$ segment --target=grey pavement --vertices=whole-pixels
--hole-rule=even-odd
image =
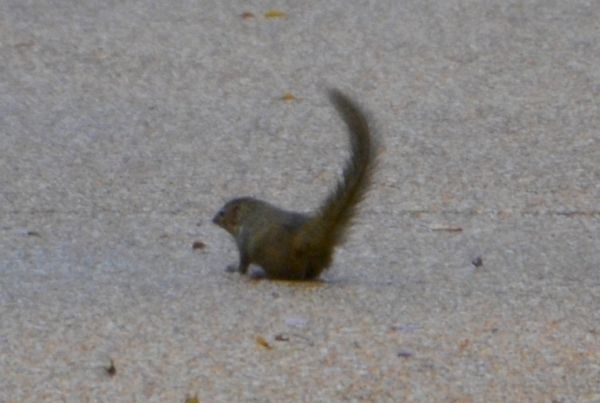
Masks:
[[[600,402],[600,1],[405,0],[308,2],[224,1],[40,1],[0,0],[0,402],[180,402],[197,395],[199,402]],[[368,110],[385,146],[376,182],[346,245],[338,249],[334,265],[317,283],[251,281],[223,270],[238,258],[230,236],[209,222],[220,206],[233,196],[252,195],[289,209],[311,211],[335,184],[348,151],[344,128],[325,94],[328,87],[340,87]],[[271,9],[283,10],[285,18],[265,18]],[[116,374],[104,370],[113,360]],[[288,91],[296,100],[281,100]]]

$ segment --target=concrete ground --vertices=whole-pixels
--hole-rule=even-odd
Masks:
[[[44,1],[2,0],[0,8],[0,402],[181,402],[196,395],[199,402],[600,402],[600,1],[501,0],[263,1]],[[223,270],[238,258],[231,236],[209,222],[213,215],[232,196],[251,195],[299,212],[314,209],[335,183],[347,152],[345,128],[325,96],[327,87],[339,87],[367,108],[385,145],[376,182],[347,244],[337,250],[335,263],[319,283],[255,282]],[[281,10],[286,16],[267,19],[269,10]],[[288,91],[296,100],[281,100]],[[112,359],[116,373],[106,371]]]

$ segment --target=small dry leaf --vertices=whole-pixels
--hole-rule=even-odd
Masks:
[[[259,336],[257,336],[256,341],[258,344],[268,349],[272,349],[272,347],[263,337]]]
[[[244,12],[241,16],[242,18],[247,20],[250,19],[255,18],[255,15],[253,13],[249,12]]]
[[[469,346],[470,342],[470,340],[469,339],[465,339],[464,341],[459,344],[459,350],[463,351]]]
[[[113,376],[116,374],[116,368],[114,364],[114,362],[111,358],[110,362],[110,366],[104,368],[108,375],[112,377]]]
[[[412,355],[411,351],[403,350],[397,353],[398,358],[399,357],[406,358],[410,358]]]
[[[266,18],[280,18],[288,16],[283,12],[279,10],[274,9],[267,12],[265,15]]]
[[[198,400],[197,394],[192,397],[193,396],[188,396],[186,399],[186,403],[199,403],[199,398]]]
[[[281,334],[279,334],[275,336],[275,340],[278,341],[289,341],[289,336]]]
[[[554,320],[556,321],[553,321],[549,322],[548,326],[552,329],[556,329],[560,328],[562,322]]]
[[[285,101],[291,101],[297,99],[289,92],[285,94],[281,99]]]
[[[194,250],[199,249],[204,249],[206,246],[206,244],[200,241],[195,241],[193,244],[193,248]]]
[[[464,228],[460,227],[452,227],[447,225],[441,224],[429,224],[428,226],[431,230],[436,231],[457,232],[462,232]]]
[[[501,211],[500,210],[499,216],[502,218],[508,218],[512,213],[513,212],[509,209],[505,209]]]

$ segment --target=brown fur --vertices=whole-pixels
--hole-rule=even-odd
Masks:
[[[350,156],[344,169],[342,179],[314,215],[309,215],[282,210],[263,201],[247,197],[230,200],[214,217],[213,222],[228,231],[236,241],[240,254],[238,269],[241,273],[247,273],[248,266],[253,263],[262,267],[267,277],[273,279],[302,280],[315,279],[331,265],[335,246],[340,245],[357,212],[357,206],[364,198],[371,184],[376,167],[377,143],[369,127],[368,119],[355,102],[337,90],[330,90],[329,98],[348,127],[350,143]]]

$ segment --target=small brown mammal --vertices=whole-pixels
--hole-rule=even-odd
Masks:
[[[343,172],[343,178],[314,214],[304,214],[282,210],[266,202],[249,197],[237,198],[227,202],[215,216],[213,222],[227,231],[234,237],[241,255],[237,270],[244,274],[247,273],[249,265],[253,263],[262,267],[268,279],[308,280],[317,278],[331,264],[335,246],[340,245],[357,212],[357,206],[364,198],[372,182],[372,178],[376,169],[377,141],[370,129],[368,119],[355,102],[337,90],[329,90],[329,98],[348,127],[351,152]]]

